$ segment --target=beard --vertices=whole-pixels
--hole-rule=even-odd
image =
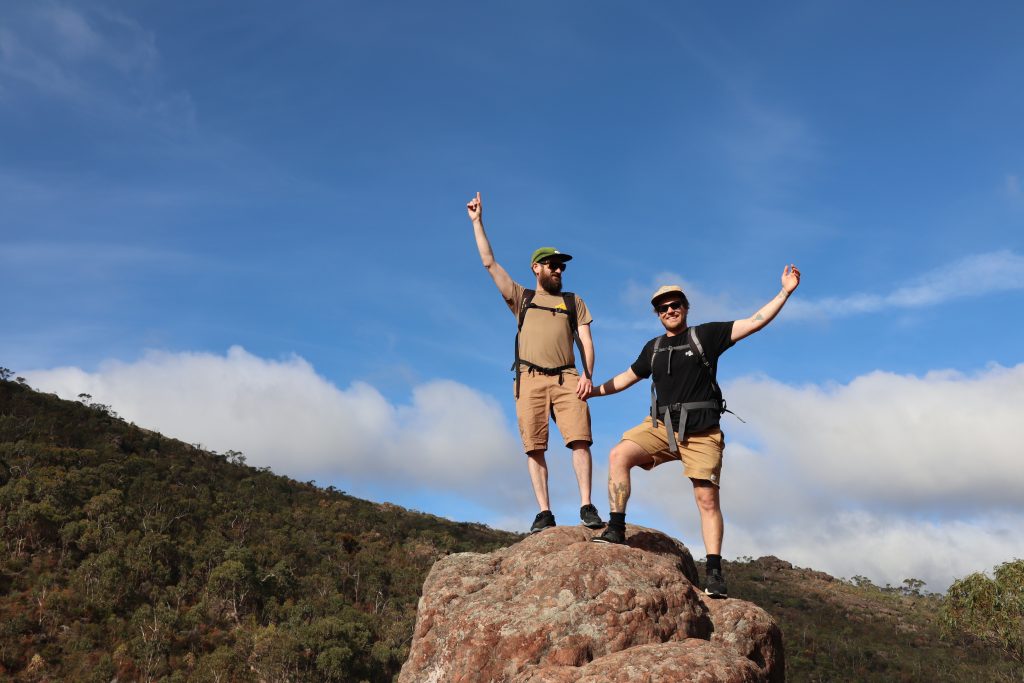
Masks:
[[[549,294],[553,295],[557,295],[561,293],[562,287],[561,276],[557,273],[550,273],[543,269],[542,269],[538,276],[541,287]]]

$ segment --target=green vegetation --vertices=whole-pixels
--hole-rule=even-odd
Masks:
[[[214,454],[117,420],[110,408],[83,395],[79,403],[60,400],[13,381],[0,381],[0,676],[18,681],[109,681],[113,680],[219,681],[292,680],[315,681],[392,681],[407,656],[419,593],[428,569],[443,554],[472,550],[485,552],[517,541],[519,536],[364,501],[246,466],[241,453]]]
[[[955,582],[950,588],[943,609],[943,616],[948,630],[952,632],[962,632],[998,648],[1024,669],[1024,560],[1016,560],[996,566],[993,579],[981,573],[975,573]]]
[[[1007,661],[998,649],[985,642],[943,629],[941,615],[944,596],[924,592],[920,579],[906,579],[901,587],[878,587],[861,575],[845,581],[817,571],[799,568],[773,557],[745,558],[726,564],[730,595],[752,601],[770,613],[782,627],[787,663],[787,680],[793,683],[835,681],[876,682],[971,682],[1022,681],[1024,668]]]
[[[485,552],[517,541],[519,536],[362,500],[246,466],[241,452],[212,453],[126,423],[87,394],[72,403],[33,390],[0,367],[0,668],[0,679],[19,681],[254,681],[261,680],[391,682],[408,654],[419,593],[428,570],[442,554],[465,551]],[[975,574],[954,585],[947,600],[924,592],[921,580],[908,578],[901,587],[878,588],[862,575],[845,582],[771,557],[727,563],[731,594],[759,604],[777,619],[783,629],[789,681],[1021,681],[1020,642],[1024,567],[1020,561],[998,567],[994,581]]]

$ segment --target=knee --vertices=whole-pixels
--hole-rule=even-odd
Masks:
[[[630,459],[626,449],[620,444],[612,448],[609,455],[609,465],[612,467],[620,468],[624,467],[628,469],[631,465]]]
[[[590,442],[583,440],[578,440],[572,442],[568,444],[568,448],[572,450],[574,453],[581,452],[585,454],[586,456],[590,456]]]
[[[717,500],[697,499],[697,505],[701,512],[706,513],[720,513],[720,507]]]
[[[717,494],[717,490],[705,488],[699,488],[695,490],[695,498],[698,508],[703,512],[714,513],[720,511],[720,501]]]

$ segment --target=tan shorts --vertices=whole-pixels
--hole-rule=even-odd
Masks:
[[[518,423],[523,446],[526,452],[547,449],[549,420],[553,416],[567,448],[574,441],[585,441],[589,446],[592,442],[591,423],[588,405],[575,394],[580,377],[574,373],[564,373],[561,385],[558,377],[525,370],[521,373],[519,395],[516,404]]]
[[[642,468],[649,470],[658,465],[675,460],[681,460],[684,466],[684,475],[690,478],[709,481],[719,487],[723,460],[724,435],[718,427],[706,431],[686,435],[685,440],[679,439],[679,453],[670,452],[665,427],[660,421],[657,428],[653,428],[649,418],[624,433],[622,439],[636,443],[647,453],[652,456],[652,461]]]

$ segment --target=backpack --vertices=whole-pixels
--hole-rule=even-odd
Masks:
[[[591,380],[591,374],[587,366],[586,357],[578,331],[577,307],[575,294],[571,292],[561,292],[565,308],[553,308],[534,304],[533,300],[537,290],[525,289],[519,315],[514,347],[514,360],[512,368],[515,373],[515,395],[518,399],[522,365],[546,375],[558,375],[560,385],[562,381],[562,373],[567,370],[574,369],[575,365],[567,365],[554,368],[547,368],[522,360],[519,353],[519,338],[527,310],[533,308],[549,311],[553,314],[565,314],[568,320],[569,328],[576,345],[579,350],[584,373],[587,378]]]
[[[660,416],[665,425],[671,452],[678,453],[678,444],[672,422],[671,411],[678,408],[680,412],[679,429],[681,436],[685,436],[685,432],[688,410],[715,409],[721,414],[725,412],[736,414],[728,410],[720,388],[716,380],[716,373],[706,356],[694,326],[687,329],[687,344],[661,347],[662,335],[656,338],[651,357],[651,416],[652,426],[656,428]],[[660,352],[668,352],[667,374],[671,375],[671,353],[685,349],[691,351],[696,350],[710,381],[715,398],[707,401],[681,403],[666,405],[660,411],[657,401],[654,372],[656,354]]]

